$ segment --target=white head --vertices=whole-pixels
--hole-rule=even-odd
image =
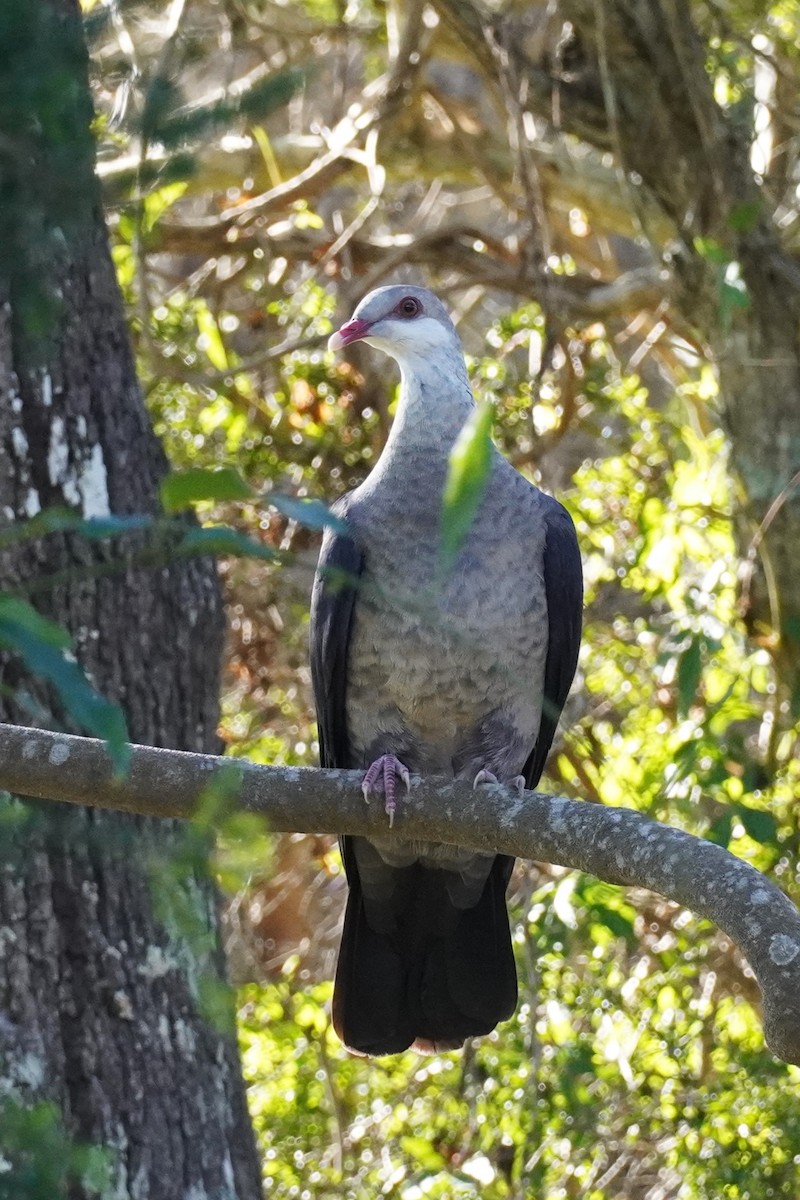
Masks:
[[[359,303],[351,319],[332,335],[328,343],[329,350],[337,350],[358,340],[363,340],[392,357],[402,366],[413,367],[413,362],[436,356],[444,358],[453,357],[464,363],[458,336],[445,307],[437,297],[425,288],[407,285],[391,285],[374,290]]]

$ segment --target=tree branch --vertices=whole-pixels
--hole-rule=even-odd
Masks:
[[[400,808],[395,828],[397,837],[449,842],[583,870],[609,883],[646,887],[713,921],[743,950],[763,992],[765,1038],[774,1055],[800,1066],[800,914],[786,896],[762,874],[721,847],[629,811],[528,792],[520,796],[497,784],[474,791],[467,782],[430,778],[412,780],[411,792]],[[386,819],[379,805],[364,805],[360,790],[361,772],[265,767],[243,761],[134,745],[128,777],[116,780],[103,741],[0,724],[0,787],[21,795],[165,818],[190,818],[216,780],[227,805],[263,815],[272,830],[388,836]],[[235,789],[225,783],[225,773],[237,780]]]

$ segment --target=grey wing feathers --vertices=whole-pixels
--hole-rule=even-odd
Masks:
[[[536,744],[523,769],[527,788],[535,788],[541,776],[574,675],[577,664],[581,633],[583,594],[582,567],[574,525],[567,511],[553,500],[545,516],[546,534],[543,565],[548,617],[548,648],[546,657],[542,716]]]
[[[351,761],[345,708],[350,636],[358,584],[363,568],[363,554],[354,541],[345,535],[328,530],[324,537],[312,595],[310,637],[310,656],[312,683],[317,715],[321,767],[329,768],[345,768],[356,765]]]

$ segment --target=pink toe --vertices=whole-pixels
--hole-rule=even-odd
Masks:
[[[362,789],[365,799],[369,800],[370,794],[383,795],[385,803],[385,811],[389,819],[389,827],[393,827],[395,813],[397,805],[396,795],[397,779],[401,778],[407,790],[410,790],[410,771],[394,754],[385,754],[376,759],[367,769],[362,782]]]

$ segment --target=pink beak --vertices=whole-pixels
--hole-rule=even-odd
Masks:
[[[332,334],[328,342],[328,349],[332,351],[339,350],[348,345],[367,336],[371,327],[370,322],[360,319],[352,319],[344,324],[338,331]]]

